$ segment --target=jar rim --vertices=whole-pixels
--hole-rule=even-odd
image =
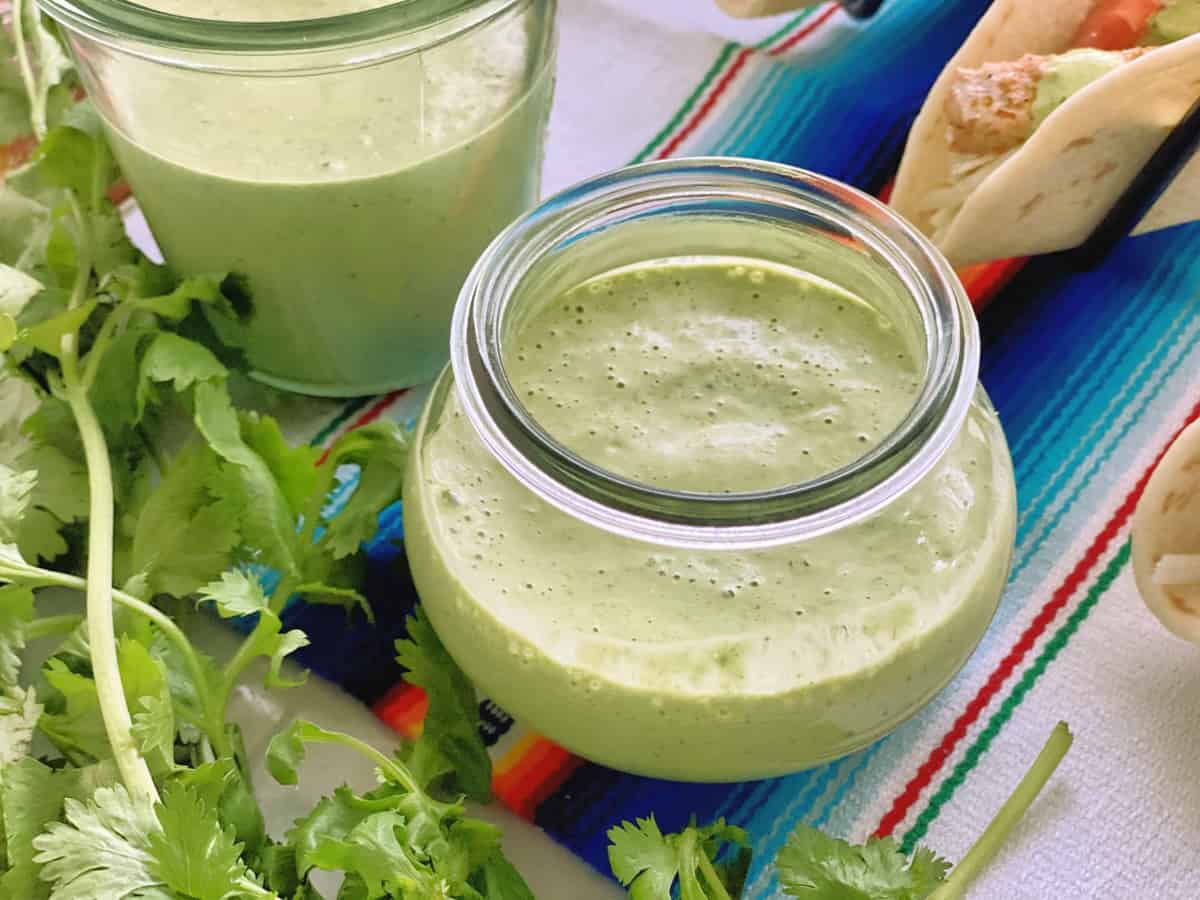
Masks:
[[[949,263],[921,233],[877,200],[834,179],[782,164],[741,158],[697,157],[639,164],[590,178],[553,196],[501,232],[476,263],[461,291],[452,323],[451,364],[464,413],[488,450],[513,476],[547,502],[586,522],[619,534],[675,546],[724,549],[773,546],[828,533],[869,517],[915,485],[942,458],[960,431],[976,392],[980,350],[977,325],[967,296]],[[598,226],[606,214],[658,203],[667,211],[673,201],[706,196],[720,202],[745,196],[817,218],[867,244],[896,274],[918,308],[926,338],[926,367],[912,408],[892,433],[856,460],[813,479],[766,490],[720,493],[672,490],[638,482],[599,467],[558,443],[529,413],[506,376],[501,345],[501,324],[508,304],[540,255]]]
[[[460,27],[455,27],[450,34],[438,33],[439,43],[517,5],[522,0],[395,0],[370,9],[321,18],[274,21],[233,21],[187,17],[157,10],[126,0],[36,0],[41,10],[57,22],[102,43],[131,41],[180,53],[257,54],[307,54],[374,42],[379,39],[417,32],[464,17]]]

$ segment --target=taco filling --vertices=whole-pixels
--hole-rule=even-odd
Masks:
[[[927,194],[926,207],[935,242],[943,237],[969,195],[1032,136],[1041,123],[1069,98],[1097,80],[1159,46],[1200,32],[1200,0],[1102,0],[1078,28],[1067,53],[1045,56],[1028,54],[1015,61],[986,63],[976,68],[958,68],[945,100],[946,136],[951,153],[947,184]]]

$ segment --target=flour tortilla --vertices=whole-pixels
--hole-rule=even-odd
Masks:
[[[1053,252],[1077,246],[1087,238],[1146,161],[1200,95],[1200,34],[1157,49],[1093,82],[1054,111],[1022,146],[1011,153],[970,191],[948,223],[937,223],[931,199],[951,184],[955,157],[948,145],[944,103],[957,69],[1017,60],[1026,53],[1049,55],[1068,51],[1071,38],[1095,4],[1093,0],[996,0],[937,80],[910,133],[890,205],[930,236],[956,267],[1001,258]],[[1138,234],[1200,219],[1200,154],[1191,160],[1133,233]]]
[[[1140,499],[1132,521],[1132,566],[1138,590],[1146,604],[1167,628],[1179,636],[1200,644],[1200,584],[1167,585],[1159,583],[1155,576],[1160,559],[1167,555],[1193,556],[1200,553],[1200,422],[1195,422],[1182,432],[1155,469]]]

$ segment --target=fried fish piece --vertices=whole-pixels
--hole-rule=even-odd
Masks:
[[[948,142],[953,151],[966,154],[997,155],[1019,146],[1032,135],[1036,127],[1035,105],[1043,78],[1071,54],[1052,56],[1027,54],[1014,61],[986,63],[977,68],[959,68],[945,100],[945,114],[948,126]],[[1117,65],[1130,62],[1153,48],[1138,48],[1111,52]],[[1093,50],[1072,52],[1101,53]],[[1105,72],[1096,69],[1097,77]]]

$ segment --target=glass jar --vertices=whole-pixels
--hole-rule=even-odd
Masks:
[[[182,273],[234,273],[254,303],[251,319],[222,337],[243,345],[258,378],[277,387],[330,397],[365,394],[427,382],[445,365],[453,303],[473,262],[500,230],[537,201],[554,74],[554,0],[414,0],[379,6],[378,0],[328,0],[323,4],[227,0],[146,0],[154,9],[115,0],[39,0],[43,10],[60,23],[89,94],[102,114],[114,151],[167,261]],[[342,13],[304,21],[228,21],[253,16],[279,18],[299,9],[310,15]],[[186,18],[160,9],[212,17]]]
[[[525,723],[584,757],[622,770],[689,781],[752,779],[801,769],[861,748],[922,708],[962,666],[988,627],[1007,577],[1016,526],[1012,464],[997,416],[977,381],[979,345],[974,315],[954,273],[927,241],[886,207],[842,184],[785,166],[744,160],[696,159],[639,165],[591,180],[550,199],[504,232],[478,261],[460,296],[453,328],[451,365],[436,385],[417,429],[405,491],[406,551],[424,607],[450,653],[487,695]],[[874,436],[859,411],[869,408],[882,414]],[[733,297],[726,312],[713,312],[711,294]],[[672,479],[646,475],[666,460]]]

